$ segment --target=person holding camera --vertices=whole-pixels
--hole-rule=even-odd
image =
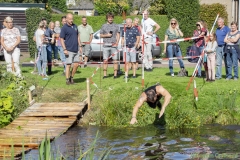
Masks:
[[[126,61],[127,63],[126,68],[126,72],[127,72],[125,76],[127,76],[128,78],[128,72],[129,62],[133,63],[132,64],[133,70],[133,77],[131,78],[136,78],[136,49],[139,45],[140,35],[138,30],[139,29],[132,25],[132,19],[128,18],[126,20],[126,28],[125,41],[124,38],[124,32],[122,32],[122,40],[121,42],[123,47],[126,40]],[[123,77],[125,78],[127,77]]]
[[[103,78],[107,78],[107,75],[108,59],[111,54],[111,56],[114,62],[114,79],[117,78],[117,72],[118,66],[117,61],[118,53],[119,55],[117,48],[119,42],[120,36],[119,32],[120,32],[119,26],[117,24],[113,23],[114,17],[115,16],[111,13],[108,13],[106,16],[107,23],[103,25],[102,26],[100,32],[100,37],[103,38],[103,58],[104,62],[103,66],[104,76]]]

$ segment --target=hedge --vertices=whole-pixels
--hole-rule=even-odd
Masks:
[[[38,27],[40,21],[43,17],[47,19],[48,23],[51,19],[51,14],[49,14],[46,10],[42,10],[38,8],[31,8],[26,10],[26,25],[28,37],[29,48],[30,56],[33,57],[34,57],[36,50],[36,44],[33,40],[33,38],[34,34]]]
[[[175,18],[178,20],[180,29],[183,31],[185,37],[187,37],[192,36],[193,32],[194,31],[196,27],[195,25],[198,20],[199,16],[199,9],[200,7],[199,0],[165,0],[166,4],[166,6],[167,16],[169,20],[173,18]]]
[[[200,8],[199,17],[199,19],[206,21],[206,22],[208,26],[208,28],[210,31],[213,24],[218,13],[219,13],[221,18],[222,16],[225,20],[225,23],[227,26],[228,22],[228,14],[226,10],[226,8],[223,4],[217,3],[215,3],[210,5],[206,4],[202,4]]]

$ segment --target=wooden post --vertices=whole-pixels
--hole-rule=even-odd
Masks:
[[[30,89],[28,92],[29,101],[29,105],[32,101],[32,94]]]
[[[90,108],[90,88],[89,79],[88,77],[86,81],[87,83],[87,99],[88,107],[88,111]]]

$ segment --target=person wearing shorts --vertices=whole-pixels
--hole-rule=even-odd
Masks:
[[[78,26],[79,37],[79,41],[81,42],[82,53],[80,53],[80,62],[82,59],[82,54],[84,54],[85,55],[84,60],[84,68],[87,67],[87,63],[90,50],[90,45],[92,41],[93,35],[93,31],[92,27],[88,24],[87,23],[87,19],[84,15],[82,18],[82,24]]]
[[[124,36],[124,32],[122,32],[122,46],[124,46],[125,41],[126,43],[126,63],[127,61],[126,68],[126,73],[124,78],[127,78],[128,76],[128,72],[129,62],[133,63],[132,64],[133,70],[133,77],[131,78],[136,78],[136,49],[139,45],[140,35],[138,30],[139,29],[132,25],[132,19],[128,18],[126,20],[126,26],[125,39]]]
[[[79,57],[78,50],[81,50],[81,48],[79,48],[80,44],[78,37],[78,30],[76,25],[74,24],[73,23],[73,15],[70,13],[68,13],[66,17],[66,21],[67,23],[62,27],[60,35],[61,44],[63,48],[65,56],[66,56],[66,83],[67,85],[72,84],[74,84],[73,78],[77,70],[79,61]],[[74,63],[71,73],[71,76],[70,73],[71,64]]]
[[[113,23],[114,17],[115,16],[111,13],[108,13],[106,16],[107,23],[103,25],[100,31],[100,37],[103,38],[103,58],[104,62],[103,66],[104,76],[103,78],[107,78],[107,70],[109,57],[111,56],[114,62],[114,79],[117,78],[117,70],[118,66],[117,62],[118,52],[117,48],[119,41],[120,36],[119,31],[120,33],[119,27],[118,25]]]

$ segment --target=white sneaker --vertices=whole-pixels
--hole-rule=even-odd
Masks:
[[[172,73],[171,76],[174,77],[174,73]]]

